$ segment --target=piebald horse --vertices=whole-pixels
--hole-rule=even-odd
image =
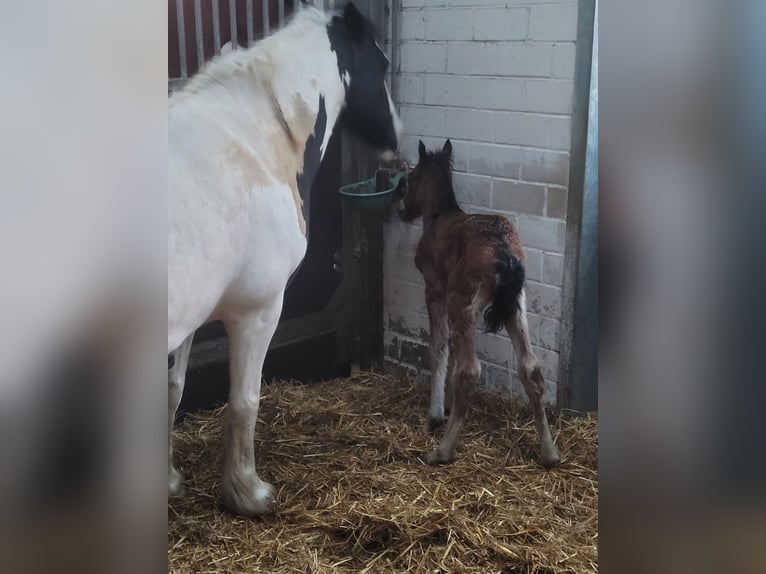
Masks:
[[[226,423],[222,487],[223,505],[236,514],[251,516],[274,511],[274,488],[257,475],[254,459],[254,431],[258,412],[263,361],[280,317],[285,287],[306,253],[309,228],[309,191],[335,126],[342,125],[372,147],[389,154],[397,149],[402,128],[385,82],[388,61],[376,40],[373,26],[351,3],[341,12],[325,12],[303,7],[284,28],[245,50],[236,50],[213,61],[170,99],[168,112],[169,190],[168,283],[168,352],[174,359],[169,370],[168,454],[169,494],[181,494],[182,480],[172,461],[172,426],[183,389],[194,330],[212,320],[223,320],[230,340],[230,389]]]

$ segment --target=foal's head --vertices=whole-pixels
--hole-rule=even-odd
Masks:
[[[411,221],[422,216],[426,218],[433,219],[439,216],[459,209],[452,186],[452,145],[448,138],[440,152],[427,152],[422,141],[418,142],[419,159],[417,164],[408,176],[405,194],[399,205],[399,216],[404,221]]]

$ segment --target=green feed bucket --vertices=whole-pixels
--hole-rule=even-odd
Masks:
[[[396,189],[401,179],[406,174],[403,172],[393,172],[390,177],[390,188],[379,192],[375,192],[376,177],[364,181],[345,185],[340,188],[339,192],[345,199],[353,210],[361,212],[381,212],[387,210],[392,200],[393,191]]]

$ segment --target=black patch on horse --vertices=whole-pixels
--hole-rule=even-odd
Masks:
[[[300,196],[303,201],[302,210],[306,226],[306,232],[308,237],[310,206],[310,192],[321,162],[321,145],[326,133],[327,125],[327,116],[324,96],[320,95],[318,111],[313,132],[307,139],[304,152],[303,163],[303,171],[296,175],[297,186]]]

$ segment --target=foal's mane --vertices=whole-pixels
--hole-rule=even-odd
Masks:
[[[294,13],[285,26],[279,29],[269,36],[262,39],[249,48],[240,47],[227,54],[219,56],[209,61],[176,92],[169,99],[170,106],[187,96],[205,91],[209,87],[222,84],[226,80],[238,74],[245,72],[250,66],[257,67],[259,63],[271,60],[271,55],[277,51],[282,42],[300,41],[309,29],[319,27],[326,27],[328,22],[337,15],[337,11],[325,12],[311,6],[303,6]]]

